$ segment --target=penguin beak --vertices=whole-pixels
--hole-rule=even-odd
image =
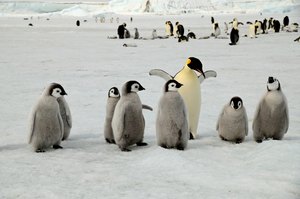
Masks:
[[[67,95],[67,93],[63,90],[62,89],[61,95]]]
[[[139,87],[139,91],[145,90],[145,88],[141,86]]]

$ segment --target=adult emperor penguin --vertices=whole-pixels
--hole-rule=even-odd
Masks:
[[[179,150],[183,150],[186,148],[189,137],[187,116],[187,112],[185,104],[181,96],[178,92],[178,89],[183,85],[174,79],[167,81],[164,87],[164,92],[159,102],[156,123],[156,128],[157,144],[164,148],[175,148]]]
[[[107,143],[110,143],[115,144],[115,141],[113,133],[112,124],[112,120],[114,113],[116,105],[120,98],[120,94],[118,88],[114,87],[110,88],[112,89],[109,89],[107,102],[106,107],[106,115],[104,127],[104,136]]]
[[[34,107],[31,116],[30,123],[29,140],[29,144],[31,144],[35,152],[46,152],[44,151],[52,146],[54,149],[58,149],[62,148],[60,145],[64,132],[64,126],[62,118],[60,112],[59,104],[57,98],[64,96],[66,93],[64,89],[61,85],[56,83],[52,83],[45,89],[37,103]]]
[[[70,109],[67,102],[64,97],[64,96],[57,98],[58,104],[59,102],[60,111],[64,126],[64,134],[62,140],[66,140],[69,137],[72,126],[72,118]]]
[[[200,112],[201,104],[201,88],[200,84],[205,78],[212,77],[216,77],[216,72],[211,70],[203,73],[202,64],[200,60],[194,57],[188,58],[184,67],[173,77],[166,72],[162,70],[158,69],[154,69],[149,72],[150,75],[155,75],[161,77],[167,81],[171,79],[175,79],[180,83],[184,85],[178,91],[181,95],[186,105],[188,112],[189,129],[190,135],[190,139],[194,139],[196,137]],[[198,76],[195,71],[197,71],[200,75]]]
[[[238,25],[239,23],[235,17],[232,23],[232,29],[230,33],[230,37],[231,43],[228,44],[230,45],[236,45],[239,39],[239,34]]]
[[[253,121],[253,127],[252,125],[254,140],[259,143],[263,141],[263,139],[273,138],[275,140],[281,140],[288,129],[289,125],[289,118],[287,100],[281,89],[280,83],[277,79],[273,77],[269,77],[267,84],[267,93],[263,97],[259,103],[257,107],[255,115]]]
[[[219,135],[222,140],[229,141],[237,143],[241,143],[248,134],[248,121],[247,117],[246,110],[243,105],[243,102],[241,98],[236,96],[236,97],[231,98],[230,102],[224,106],[224,107],[219,116],[217,123],[216,130],[218,131]]]
[[[167,21],[166,20],[165,25],[166,36],[173,36],[173,26],[171,22],[172,21]]]
[[[144,117],[142,111],[142,104],[139,97],[137,93],[139,91],[145,90],[143,86],[139,82],[131,80],[125,83],[122,88],[122,95],[119,101],[116,106],[112,121],[112,127],[115,140],[116,144],[117,144],[121,151],[130,151],[128,147],[135,144],[138,146],[144,146],[148,143],[144,143],[143,140],[145,126],[145,122]]]
[[[257,38],[256,35],[255,30],[256,30],[255,26],[256,25],[251,22],[247,22],[248,26],[249,24],[248,30],[248,34],[246,35],[250,38]]]

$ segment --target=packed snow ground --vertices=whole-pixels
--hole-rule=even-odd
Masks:
[[[0,198],[169,198],[286,198],[293,199],[300,198],[300,133],[299,80],[300,44],[292,41],[300,34],[283,32],[276,34],[259,35],[257,39],[241,38],[238,46],[228,46],[229,39],[192,40],[187,43],[177,43],[176,39],[154,40],[111,40],[106,37],[116,35],[116,29],[119,24],[113,23],[100,24],[90,17],[79,27],[74,26],[77,18],[69,17],[47,19],[43,18],[28,21],[17,18],[0,18],[0,66],[1,100],[0,147]],[[205,80],[202,86],[202,106],[197,139],[189,141],[186,151],[168,150],[156,146],[155,128],[156,108],[165,80],[147,75],[150,69],[161,68],[174,75],[182,67],[189,56],[195,56],[201,60],[205,70],[216,70],[219,77]],[[154,112],[144,111],[146,126],[144,141],[150,145],[144,147],[133,147],[130,153],[121,152],[116,145],[109,145],[104,141],[103,130],[107,92],[113,86],[121,87],[125,82],[133,79],[138,81],[147,89],[139,93],[142,103],[153,106]],[[27,143],[28,133],[28,115],[46,85],[52,82],[61,83],[68,94],[67,98],[73,117],[73,126],[69,140],[62,143],[63,150],[50,150],[45,153],[34,153]],[[268,76],[275,76],[280,80],[283,91],[287,97],[290,111],[290,128],[282,141],[267,140],[260,144],[253,141],[251,128],[254,112],[260,98],[266,91],[266,83]],[[249,124],[249,134],[243,144],[235,144],[221,141],[215,129],[217,118],[224,104],[237,94],[242,98],[248,114]],[[129,22],[129,16],[120,16],[120,22],[127,22],[127,27],[133,34],[133,28],[138,26],[141,36],[150,37],[152,29],[156,28],[159,35],[164,35],[164,24],[165,20],[180,21],[187,28],[196,33],[197,37],[209,35],[211,30],[210,16],[189,15],[155,16],[133,16],[133,23]],[[227,15],[214,16],[221,26],[235,17],[244,22],[271,16]],[[290,22],[299,22],[299,13],[290,16]],[[135,43],[137,48],[122,47],[123,43]],[[247,26],[240,27],[241,36],[246,33]],[[275,15],[281,21],[285,15]],[[32,23],[34,27],[29,27],[27,23]]]

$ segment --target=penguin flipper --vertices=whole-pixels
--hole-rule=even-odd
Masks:
[[[146,109],[152,111],[153,111],[153,108],[150,106],[143,104],[142,105],[142,109]]]
[[[204,79],[212,77],[217,77],[217,75],[216,71],[210,70],[204,72],[205,76],[205,78],[201,73],[198,77],[198,78],[200,82],[200,85],[204,80]]]
[[[153,69],[149,71],[149,75],[159,76],[160,77],[166,80],[167,81],[172,79],[175,78],[163,70],[159,69]]]
[[[72,128],[72,119],[70,109],[64,97],[59,97],[61,98],[57,98],[59,99],[57,100],[59,104],[59,106],[63,108],[66,116],[66,120],[69,127]]]

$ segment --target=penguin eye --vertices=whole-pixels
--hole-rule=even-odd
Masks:
[[[238,107],[241,107],[241,102],[238,102]]]
[[[138,89],[138,85],[136,85],[135,88]]]
[[[57,90],[56,92],[59,93],[61,91]]]

